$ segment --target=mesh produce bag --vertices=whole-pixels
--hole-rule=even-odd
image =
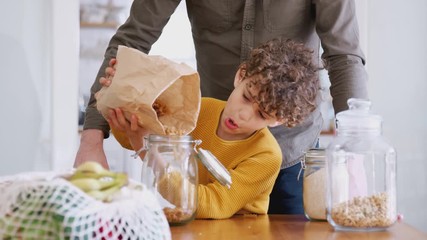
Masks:
[[[103,203],[92,198],[63,178],[53,173],[27,173],[5,177],[0,177],[0,239],[41,239],[45,240],[52,239],[171,239],[170,228],[161,208],[155,197],[145,186],[135,182],[124,188],[114,197],[112,203]]]

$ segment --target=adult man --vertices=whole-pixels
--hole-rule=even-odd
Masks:
[[[196,51],[197,67],[201,80],[202,96],[226,100],[233,89],[233,76],[241,61],[247,58],[251,48],[274,37],[280,36],[302,42],[316,52],[315,56],[319,61],[319,67],[323,67],[319,57],[320,42],[324,52],[322,56],[326,61],[331,84],[331,92],[334,108],[336,113],[347,108],[346,100],[351,97],[367,98],[366,73],[364,66],[364,57],[359,45],[357,21],[355,15],[355,4],[353,0],[313,0],[309,1],[293,0],[187,0],[186,3]],[[104,70],[108,65],[110,59],[115,57],[118,45],[126,45],[148,53],[153,43],[159,38],[163,28],[180,2],[173,0],[134,0],[128,20],[118,30],[111,40],[106,52],[104,61],[92,88],[91,100],[86,111],[86,117],[79,150],[76,157],[75,166],[88,159],[95,160],[107,165],[102,145],[103,138],[109,136],[109,128],[107,123],[97,111],[93,94],[100,89],[99,78],[104,75]],[[302,213],[302,181],[297,181],[297,176],[300,168],[298,164],[304,152],[316,144],[322,125],[322,118],[318,108],[304,123],[291,129],[280,126],[270,129],[281,146],[283,156],[282,167],[271,196],[269,213]]]

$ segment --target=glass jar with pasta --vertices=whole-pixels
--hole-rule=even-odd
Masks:
[[[198,175],[197,156],[194,148],[201,142],[197,140],[193,140],[191,136],[186,135],[182,136],[178,135],[149,135],[145,140],[145,144],[147,152],[143,161],[142,174],[142,182],[147,185],[149,189],[153,190],[159,201],[170,225],[182,225],[187,223],[194,219],[197,208],[197,195]]]
[[[327,168],[328,172],[327,221],[337,230],[364,231],[372,231],[383,230],[394,224],[397,220],[396,191],[396,153],[394,149],[382,135],[382,118],[370,112],[371,101],[352,98],[348,100],[349,110],[337,113],[337,134],[327,148]]]

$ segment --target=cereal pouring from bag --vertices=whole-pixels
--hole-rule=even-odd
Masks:
[[[201,97],[200,88],[200,81],[198,73],[194,69],[183,63],[177,63],[160,56],[154,56],[148,55],[135,49],[123,46],[118,46],[116,71],[110,87],[104,87],[96,94],[97,104],[97,109],[105,116],[107,116],[109,108],[120,108],[125,112],[125,117],[129,119],[131,114],[135,114],[139,120],[139,124],[157,134],[178,134],[182,135],[190,133],[195,128],[200,108]],[[130,148],[129,144],[121,140],[125,139],[124,134],[115,129],[112,129],[113,134],[125,148]]]

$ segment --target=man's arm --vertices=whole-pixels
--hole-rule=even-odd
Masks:
[[[99,91],[102,87],[98,80],[105,75],[105,68],[109,66],[109,62],[111,59],[116,57],[117,50],[119,45],[122,45],[134,48],[146,53],[150,51],[152,45],[160,36],[164,27],[177,7],[180,1],[172,0],[163,1],[151,0],[134,0],[131,8],[129,17],[125,23],[119,27],[117,31],[110,41],[109,45],[105,53],[104,60],[98,72],[96,79],[91,88],[91,94],[87,109],[86,110],[85,120],[83,129],[99,129],[103,131],[105,139],[109,136],[109,128],[108,124],[96,108],[96,101],[94,94]]]
[[[74,166],[76,167],[82,163],[86,161],[95,161],[100,163],[104,168],[109,169],[109,168],[103,148],[103,142],[104,136],[102,131],[97,129],[89,129],[82,132],[80,145],[75,161]]]
[[[333,101],[335,113],[348,109],[347,99],[352,97],[363,98],[368,98],[367,85],[367,74],[364,67],[365,61],[363,53],[360,47],[359,38],[359,33],[354,0],[320,0],[312,2],[316,2],[316,29],[321,41],[324,52],[322,56],[327,62],[327,67],[331,84],[330,90]]]
[[[98,161],[106,168],[107,164],[105,153],[103,149],[103,139],[108,137],[110,128],[107,122],[96,108],[96,101],[94,94],[99,91],[102,87],[98,80],[105,75],[105,70],[108,66],[111,58],[115,58],[117,51],[118,45],[123,45],[135,48],[148,53],[152,45],[159,37],[164,27],[167,23],[178,5],[180,1],[172,0],[159,1],[155,0],[134,0],[130,11],[130,15],[126,22],[120,26],[115,35],[113,36],[105,53],[104,60],[98,72],[96,79],[91,88],[91,94],[88,105],[86,109],[84,126],[79,149],[76,156],[74,165],[76,166],[85,161],[91,160]]]

